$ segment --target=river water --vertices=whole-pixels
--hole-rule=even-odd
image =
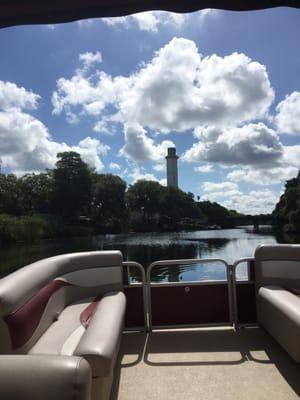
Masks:
[[[252,227],[245,227],[235,229],[205,230],[189,232],[159,233],[140,233],[109,235],[98,235],[87,237],[40,241],[29,244],[19,243],[12,246],[1,246],[0,251],[0,278],[27,264],[43,258],[70,252],[94,250],[121,250],[124,260],[137,261],[146,267],[153,261],[164,259],[201,258],[219,258],[231,263],[240,258],[253,256],[256,247],[260,244],[274,244],[279,242],[298,241],[294,239],[278,239],[268,227],[263,227],[259,233],[254,233]],[[181,267],[169,269],[161,268],[153,272],[153,279],[159,281],[177,281],[184,280],[191,281],[211,279],[216,280],[225,279],[226,274],[224,266],[220,263],[206,264],[200,264],[193,266]],[[246,278],[246,269],[242,265],[238,272],[240,279]],[[133,281],[140,279],[138,273],[132,269],[131,273]]]

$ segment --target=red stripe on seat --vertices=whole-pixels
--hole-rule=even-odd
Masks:
[[[69,286],[70,284],[66,282],[58,280],[54,280],[41,289],[22,306],[13,313],[4,317],[4,319],[7,324],[10,334],[13,349],[16,349],[22,346],[31,338],[39,323],[50,298],[56,291],[65,286]]]
[[[95,297],[92,303],[89,304],[80,315],[80,321],[82,325],[86,328],[87,328],[90,322],[93,315],[97,308],[99,303],[102,298],[102,297],[100,294],[99,296]]]

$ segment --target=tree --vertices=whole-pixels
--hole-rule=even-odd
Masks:
[[[51,171],[45,173],[35,174],[27,174],[20,178],[21,188],[22,186],[23,204],[26,212],[30,213],[32,212],[47,213],[51,212],[52,205],[53,199],[53,175]]]
[[[190,192],[186,193],[177,188],[171,187],[166,187],[164,191],[163,206],[163,211],[164,215],[168,216],[173,222],[182,218],[195,218],[203,216],[197,207],[196,203],[193,198],[195,196]]]
[[[217,223],[219,223],[221,219],[222,220],[232,216],[236,216],[239,214],[234,211],[230,210],[226,208],[215,202],[205,201],[201,201],[196,204],[203,214],[207,216],[208,223],[212,224]]]
[[[54,198],[56,211],[57,213],[66,217],[75,217],[81,214],[88,215],[90,210],[90,206],[92,185],[92,181],[91,172],[87,164],[83,161],[78,153],[71,151],[69,152],[57,153],[58,162],[57,160],[56,167],[53,171],[54,183]]]
[[[279,228],[283,228],[284,231],[291,232],[300,232],[300,171],[297,177],[292,179],[288,180],[285,185],[285,191],[283,195],[282,195],[273,212],[273,216],[277,218]]]
[[[127,192],[126,196],[129,208],[132,211],[138,211],[142,212],[143,220],[148,223],[151,223],[153,219],[155,213],[161,213],[162,209],[163,201],[163,195],[164,187],[157,182],[153,181],[139,180],[134,185],[130,186]]]
[[[124,217],[126,212],[125,198],[126,184],[120,177],[110,174],[95,174],[93,178],[94,184],[92,205],[94,218],[97,222],[108,223],[112,225],[119,224]]]
[[[24,213],[23,201],[22,200],[22,188],[18,179],[14,174],[9,174],[7,175],[0,173],[0,213],[5,213],[15,215],[20,215]]]
[[[193,198],[195,196],[191,193],[186,193],[174,187],[165,187],[154,181],[140,180],[130,187],[127,192],[127,200],[129,205],[130,211],[141,211],[143,218],[143,222],[147,224],[153,224],[155,215],[157,218],[157,222],[161,225],[173,226],[184,219],[195,218],[203,218],[202,214],[198,208]]]

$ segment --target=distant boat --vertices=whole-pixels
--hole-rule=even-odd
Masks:
[[[214,230],[218,230],[222,229],[221,226],[217,225],[211,225],[207,227],[207,229]]]

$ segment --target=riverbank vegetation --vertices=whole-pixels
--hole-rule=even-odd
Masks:
[[[300,233],[300,171],[296,177],[287,181],[285,185],[285,190],[275,208],[273,215],[276,219],[277,223],[277,227],[285,232],[296,233]]]
[[[110,174],[99,174],[89,168],[77,152],[64,152],[57,155],[58,160],[55,169],[37,174],[33,173],[18,177],[13,174],[6,175],[0,172],[0,241],[7,241],[30,240],[43,237],[75,236],[93,233],[115,233],[133,231],[161,231],[187,229],[200,229],[237,215],[236,211],[230,211],[216,203],[212,203],[208,201],[195,201],[193,194],[184,192],[176,188],[162,186],[157,182],[153,181],[139,180],[135,184],[127,186],[126,182],[118,176]]]

